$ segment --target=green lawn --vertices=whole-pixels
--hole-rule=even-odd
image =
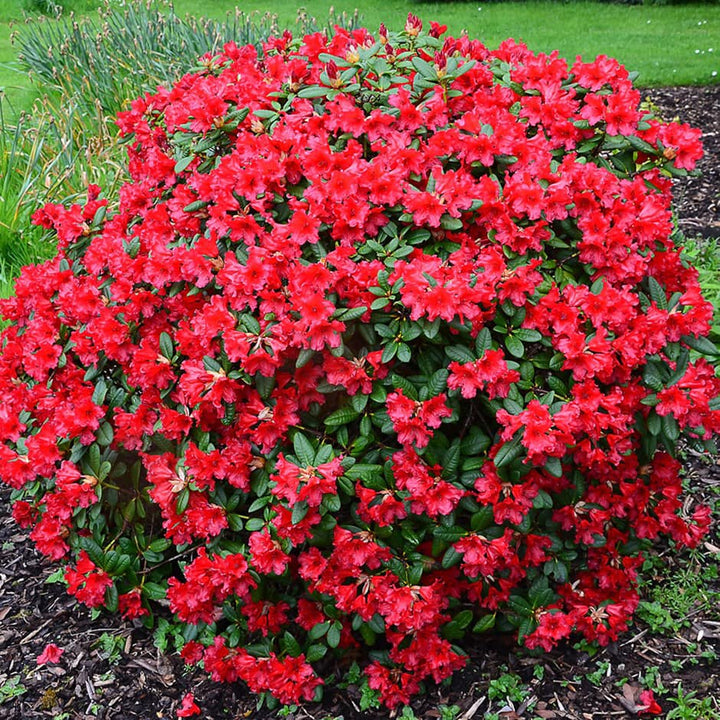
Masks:
[[[562,56],[573,60],[578,54],[590,59],[602,53],[618,58],[630,69],[640,71],[639,83],[646,86],[676,84],[706,84],[720,81],[720,5],[636,6],[590,2],[544,2],[540,0],[525,2],[459,2],[437,3],[408,0],[385,0],[381,2],[363,2],[361,12],[366,25],[375,29],[382,20],[390,26],[401,22],[410,11],[427,21],[434,20],[447,24],[450,32],[456,34],[466,30],[492,48],[508,37],[525,41],[533,50],[549,52],[557,48]],[[270,7],[283,20],[291,22],[295,15],[297,3],[286,0],[275,0],[271,3],[248,0],[242,4],[244,10],[266,10]],[[325,16],[330,8],[352,12],[358,5],[357,0],[311,0],[305,4],[309,12],[320,18]],[[230,3],[219,0],[206,0],[203,6],[205,14],[220,16]],[[177,12],[189,12],[198,5],[190,0],[176,0],[175,5]]]
[[[676,84],[705,84],[720,81],[720,5],[636,6],[590,2],[544,2],[537,0],[522,3],[474,2],[423,3],[415,0],[385,0],[381,3],[363,3],[362,14],[365,24],[374,29],[383,20],[390,26],[400,24],[410,10],[426,20],[432,19],[447,24],[452,33],[468,32],[493,48],[507,37],[524,40],[534,50],[548,52],[557,48],[563,56],[572,60],[578,55],[591,59],[601,52],[616,57],[630,69],[639,71],[638,84],[645,86]],[[11,28],[8,23],[22,17],[22,0],[0,0],[0,86],[17,106],[27,107],[32,96],[27,79],[18,69],[10,42]],[[248,0],[241,4],[244,10],[272,11],[279,15],[282,23],[292,25],[298,4],[289,0]],[[192,0],[175,0],[177,14],[197,12],[199,6],[205,15],[221,19],[236,3],[232,0],[206,0],[200,5]],[[358,0],[310,0],[304,4],[310,13],[321,19],[326,17],[330,8],[351,13],[358,4]],[[66,0],[65,4],[87,12],[93,0]]]

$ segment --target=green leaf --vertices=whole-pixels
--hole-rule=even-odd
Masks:
[[[554,477],[561,478],[563,474],[562,464],[560,459],[556,457],[548,457],[545,463],[544,467],[547,472]]]
[[[190,213],[198,211],[205,208],[209,205],[209,202],[204,200],[199,200],[192,202],[183,208],[183,212]]]
[[[390,362],[395,356],[398,350],[398,343],[394,341],[384,346],[383,351],[381,357],[381,363],[385,364]]]
[[[297,657],[303,652],[299,642],[297,640],[289,631],[285,631],[281,639],[281,645],[283,650],[292,657]]]
[[[159,339],[159,345],[161,353],[166,359],[172,360],[174,353],[174,346],[173,341],[169,334],[165,332],[161,332]]]
[[[100,446],[105,447],[109,446],[112,442],[114,437],[112,426],[107,422],[103,422],[99,427],[97,431],[96,436],[97,441]]]
[[[275,377],[268,377],[256,372],[254,379],[255,386],[262,399],[267,400],[271,395],[276,383]]]
[[[399,342],[397,349],[397,357],[401,362],[406,363],[411,360],[412,354],[410,347],[404,342]]]
[[[529,602],[524,598],[517,595],[510,596],[510,597],[508,602],[513,611],[521,615],[532,615],[533,609]]]
[[[328,445],[324,444],[318,447],[313,463],[316,467],[333,459],[334,455],[332,447]]]
[[[328,649],[326,645],[318,644],[312,644],[308,649],[306,653],[306,661],[309,663],[315,662],[323,658],[327,652]]]
[[[459,438],[456,438],[449,447],[444,456],[442,462],[442,477],[446,479],[452,479],[457,473],[461,457],[461,442]]]
[[[368,308],[364,306],[359,307],[347,308],[339,308],[331,315],[332,319],[337,319],[346,322],[359,319],[366,313]]]
[[[380,403],[385,403],[387,396],[387,392],[383,386],[379,383],[375,383],[372,391],[369,397],[375,402]]]
[[[488,615],[483,617],[474,625],[473,630],[474,633],[482,633],[486,632],[490,630],[494,627],[496,620],[496,615],[495,613]]]
[[[539,331],[533,329],[523,328],[518,328],[513,331],[513,335],[519,339],[524,342],[537,342],[541,340],[543,336]]]
[[[339,512],[342,506],[341,499],[335,494],[324,494],[321,507],[325,509],[329,512],[333,514]]]
[[[101,454],[99,445],[97,443],[93,443],[90,447],[88,453],[88,463],[92,471],[97,478],[100,472],[101,458]]]
[[[296,368],[300,368],[307,364],[313,357],[315,353],[315,351],[311,349],[301,349],[296,360]]]
[[[462,364],[474,362],[476,359],[472,352],[466,347],[461,345],[445,346],[445,354],[452,360]]]
[[[325,425],[329,427],[338,427],[349,423],[355,420],[359,417],[359,413],[353,409],[348,407],[344,407],[337,410],[330,414],[324,421]]]
[[[478,334],[475,341],[476,350],[478,357],[482,357],[486,351],[492,348],[492,337],[490,331],[487,327],[484,327]]]
[[[480,454],[487,450],[491,443],[490,439],[481,429],[476,426],[471,426],[466,436],[462,441],[462,453],[468,456],[475,456]]]
[[[440,223],[441,227],[446,230],[452,231],[456,231],[460,230],[464,227],[463,222],[461,218],[456,218],[446,213],[441,217]]]
[[[442,559],[441,564],[443,569],[447,569],[459,563],[462,559],[462,555],[453,547],[449,547],[445,552]]]
[[[361,393],[358,393],[350,397],[350,403],[352,407],[356,412],[361,413],[365,410],[368,402],[369,396]]]
[[[656,391],[661,391],[664,387],[663,376],[657,362],[655,361],[649,361],[645,367],[643,374],[643,380],[648,387]]]
[[[686,345],[704,355],[719,356],[720,352],[715,344],[707,338],[702,336],[683,335],[681,339]]]
[[[448,527],[441,525],[436,525],[433,530],[433,537],[437,538],[451,544],[457,541],[467,534],[464,528],[457,526]]]
[[[81,537],[79,540],[80,547],[85,551],[92,562],[97,566],[104,569],[105,561],[105,555],[102,549],[98,543],[90,537]]]
[[[463,629],[467,627],[471,622],[473,618],[474,614],[472,610],[466,609],[459,612],[454,616],[453,621],[459,628]]]
[[[518,629],[518,641],[525,637],[531,634],[537,627],[537,623],[533,616],[523,618],[519,624]]]
[[[203,364],[206,371],[210,372],[214,372],[218,373],[222,371],[222,367],[218,361],[214,358],[207,355],[203,357]]]
[[[524,355],[525,349],[522,341],[514,334],[509,334],[505,340],[505,346],[511,355],[517,358],[522,358]],[[515,334],[518,331],[514,331]]]
[[[438,73],[436,68],[418,56],[413,56],[411,61],[413,66],[417,71],[421,77],[427,80],[438,80]]]
[[[293,506],[292,510],[291,521],[293,525],[300,523],[305,517],[308,513],[309,507],[307,502],[303,500],[304,501],[299,501]]]
[[[443,392],[446,388],[447,380],[450,372],[445,368],[441,368],[433,373],[428,382],[427,386],[428,396],[433,397]]]
[[[540,490],[535,497],[533,501],[533,508],[538,509],[551,509],[553,506],[553,501],[551,496],[544,490]]]
[[[165,587],[157,583],[151,582],[146,582],[142,587],[142,592],[144,596],[151,600],[155,600],[156,601],[165,599],[166,595],[166,591]]]
[[[308,86],[303,88],[298,91],[298,97],[305,98],[314,98],[326,96],[331,90],[330,88],[319,86]]]
[[[295,455],[303,465],[305,467],[310,467],[314,466],[315,450],[309,439],[302,433],[298,431],[295,434],[293,438],[293,446]]]
[[[652,412],[647,419],[647,424],[648,430],[652,436],[657,436],[660,434],[662,425],[661,421],[661,417],[654,412]]]
[[[118,607],[118,591],[116,586],[114,583],[106,588],[105,592],[104,601],[105,607],[109,612],[113,613],[117,611]]]
[[[493,461],[497,468],[502,468],[516,460],[523,452],[523,447],[521,443],[522,431],[518,431],[510,441],[504,443],[499,450]]]
[[[149,543],[148,549],[154,552],[163,552],[169,548],[172,543],[169,539],[165,538],[158,538]]]
[[[340,642],[341,636],[341,625],[336,622],[329,628],[327,633],[326,640],[328,646],[332,648],[337,648]]]
[[[653,277],[648,277],[648,285],[651,298],[659,308],[664,310],[667,309],[667,296],[665,291],[657,280]]]
[[[490,506],[484,506],[473,514],[470,519],[470,527],[473,532],[478,532],[483,530],[491,525],[493,521],[493,508]]]
[[[316,640],[324,636],[328,631],[332,622],[326,621],[315,625],[309,630],[308,637],[312,640]]]
[[[367,624],[363,623],[359,628],[359,631],[362,637],[365,644],[370,647],[374,645],[376,641],[377,636]],[[362,706],[362,700],[361,702],[361,708]]]
[[[680,429],[677,420],[671,415],[666,415],[661,418],[662,431],[666,438],[671,441],[674,442],[678,440],[680,435]]]
[[[405,396],[413,400],[418,400],[418,393],[414,384],[408,379],[395,373],[391,373],[390,380],[395,388],[401,390]]]
[[[686,373],[689,362],[689,353],[686,347],[682,349],[676,362],[676,368],[671,375],[667,382],[668,387],[677,383]]]
[[[195,156],[191,155],[182,158],[177,161],[174,167],[174,173],[177,174],[183,172],[192,162]]]
[[[98,380],[95,386],[92,397],[92,402],[96,405],[101,406],[104,402],[108,389],[106,381],[101,376]]]
[[[378,634],[385,632],[385,625],[383,617],[380,614],[376,613],[367,623],[370,628],[374,632]]]
[[[548,368],[554,371],[561,370],[565,362],[565,356],[559,352],[555,352],[551,358],[548,364]]]
[[[176,506],[176,511],[178,515],[182,515],[187,508],[189,503],[190,497],[190,492],[188,488],[183,488],[180,492],[177,497]]]
[[[658,155],[658,149],[646,141],[634,135],[629,135],[627,138],[630,144],[634,149],[649,155]]]
[[[438,317],[431,322],[424,320],[424,323],[422,327],[423,334],[429,339],[434,339],[437,335],[440,329],[441,323],[440,318]]]

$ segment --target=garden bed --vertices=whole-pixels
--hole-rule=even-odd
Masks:
[[[511,638],[486,636],[469,650],[471,661],[449,686],[432,689],[405,717],[455,719],[498,717],[505,718],[564,718],[594,720],[637,716],[640,690],[653,689],[665,712],[684,706],[689,713],[670,717],[720,718],[720,708],[714,699],[720,692],[720,620],[717,572],[720,543],[717,525],[697,551],[669,561],[670,567],[656,557],[645,575],[649,578],[642,617],[626,636],[591,657],[585,647],[570,647],[537,656],[520,653]],[[207,681],[199,671],[187,672],[178,657],[161,653],[146,629],[105,616],[94,618],[65,593],[62,585],[44,582],[54,568],[39,556],[9,517],[7,489],[0,490],[0,714],[6,720],[53,718],[57,720],[173,718],[183,696],[192,688],[204,718],[278,717],[278,711],[255,710],[256,700],[239,687]],[[681,227],[687,235],[720,236],[720,119],[720,85],[703,88],[667,88],[648,93],[665,118],[681,117],[683,121],[704,128],[706,156],[700,166],[704,177],[683,182],[676,199]],[[351,684],[346,691],[328,693],[323,705],[279,714],[284,718],[387,718],[387,711],[360,712],[364,700]],[[689,495],[700,501],[717,503],[720,481],[720,468],[694,456],[687,457]],[[58,663],[38,666],[35,660],[49,641],[65,650]]]

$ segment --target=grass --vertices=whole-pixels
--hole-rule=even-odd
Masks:
[[[562,56],[572,60],[578,55],[591,59],[602,53],[616,57],[630,69],[639,71],[638,84],[645,86],[680,84],[704,84],[720,81],[720,26],[720,4],[692,4],[656,6],[612,4],[585,1],[564,3],[535,0],[519,3],[449,2],[445,3],[423,2],[416,0],[388,0],[372,3],[355,0],[308,0],[304,5],[309,13],[322,22],[333,6],[337,12],[352,12],[360,4],[365,25],[375,29],[381,21],[396,25],[410,10],[426,20],[433,19],[447,24],[451,33],[457,34],[465,30],[493,48],[508,36],[524,40],[533,50],[547,52],[557,49]],[[19,71],[10,42],[11,29],[8,23],[23,18],[23,3],[42,2],[47,0],[0,0],[0,87],[5,87],[15,105],[26,109],[32,97],[27,78]],[[243,11],[276,12],[282,24],[293,25],[298,6],[296,0],[247,0],[241,3]],[[235,0],[206,0],[202,5],[202,15],[221,20],[236,4]],[[97,3],[90,0],[64,0],[65,8],[88,14]],[[175,10],[180,15],[199,12],[195,0],[175,0]]]
[[[438,3],[413,0],[386,0],[374,3],[355,0],[311,0],[304,4],[308,12],[320,18],[332,7],[337,11],[352,11],[359,3],[365,26],[376,28],[382,20],[387,24],[396,23],[410,11],[427,20],[434,20],[447,24],[450,32],[456,34],[466,30],[492,48],[508,37],[524,40],[534,51],[550,52],[556,48],[563,57],[573,60],[578,54],[590,59],[602,53],[616,57],[630,69],[640,71],[639,83],[645,86],[680,84],[704,84],[720,80],[720,48],[716,47],[720,33],[720,5],[638,6],[592,2],[573,2],[563,3],[532,0],[525,2],[456,2]],[[242,2],[244,11],[272,9],[284,23],[294,19],[297,4],[291,0],[276,0],[271,4],[257,0]],[[222,0],[206,0],[202,10],[209,15],[224,11],[229,4]],[[178,13],[190,12],[196,4],[188,0],[177,0],[175,6]]]

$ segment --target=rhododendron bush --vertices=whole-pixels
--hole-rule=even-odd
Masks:
[[[720,383],[707,359],[717,352],[706,337],[712,312],[673,239],[669,177],[690,172],[701,153],[698,130],[652,117],[623,67],[606,57],[572,64],[508,40],[493,52],[468,37],[443,39],[436,23],[427,34],[411,16],[404,30],[274,38],[258,50],[230,44],[168,90],[137,100],[117,121],[128,142],[131,179],[111,206],[93,186],[85,205],[44,207],[34,219],[57,233],[58,257],[24,272],[2,310],[11,323],[2,336],[0,476],[15,489],[13,514],[46,556],[64,562],[68,591],[81,602],[149,622],[159,602],[184,629],[182,655],[220,680],[236,681],[288,703],[318,698],[323,684],[359,657],[368,683],[391,708],[464,665],[462,639],[487,630],[515,631],[526,647],[548,649],[573,634],[605,644],[625,629],[638,601],[636,578],[644,550],[660,539],[692,547],[709,525],[709,509],[684,504],[676,448],[681,437],[707,447],[720,427]]]

